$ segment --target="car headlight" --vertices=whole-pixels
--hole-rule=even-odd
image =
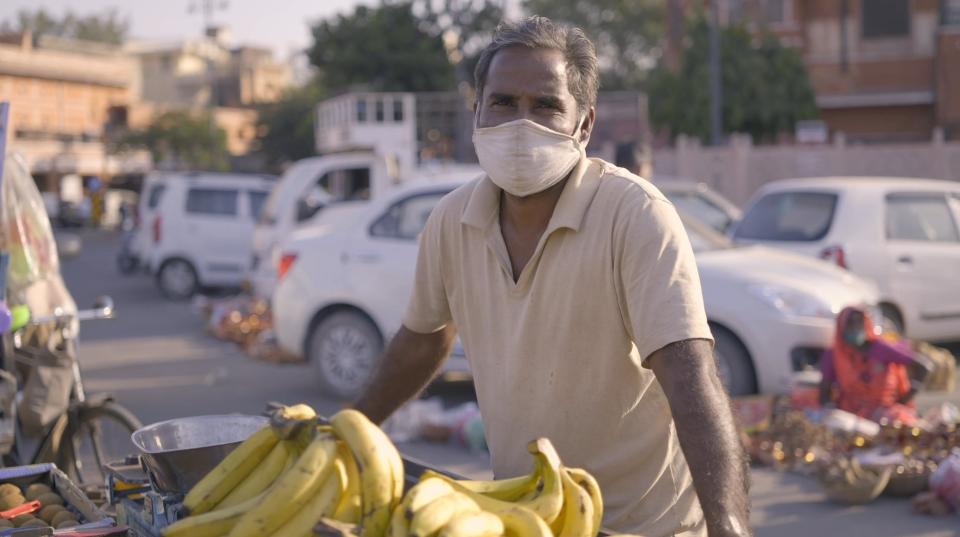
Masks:
[[[834,319],[837,312],[833,311],[830,305],[806,293],[788,287],[777,285],[755,285],[748,288],[749,292],[761,301],[782,314],[787,316],[829,319]]]

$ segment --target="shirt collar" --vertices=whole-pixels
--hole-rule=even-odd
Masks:
[[[546,232],[548,234],[556,229],[563,228],[579,231],[588,208],[598,188],[603,169],[600,163],[589,158],[582,158],[575,167],[563,190],[555,208]],[[481,229],[487,229],[499,214],[499,204],[501,189],[495,185],[489,177],[484,175],[478,182],[470,196],[460,222]]]

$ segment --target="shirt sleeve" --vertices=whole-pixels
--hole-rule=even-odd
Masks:
[[[691,245],[682,223],[674,207],[666,200],[653,198],[638,202],[624,202],[627,206],[620,233],[618,270],[622,288],[622,307],[627,327],[631,334],[645,366],[650,355],[671,343],[691,339],[713,340],[707,321],[699,275]]]
[[[912,352],[903,346],[892,344],[882,339],[877,339],[871,346],[869,352],[869,358],[873,360],[885,363],[894,363],[904,365],[908,365],[912,364],[914,360]]]
[[[438,207],[431,212],[420,237],[417,264],[413,288],[403,324],[408,330],[418,333],[427,334],[436,332],[444,328],[452,320],[443,278],[442,233],[442,209]]]

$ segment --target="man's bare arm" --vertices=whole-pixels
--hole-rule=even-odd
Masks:
[[[361,397],[355,402],[354,407],[376,423],[381,423],[402,405],[417,395],[433,378],[452,349],[456,332],[451,324],[439,331],[431,334],[420,334],[402,327],[392,339],[385,352],[379,369]]]
[[[705,517],[710,537],[749,535],[748,464],[727,396],[718,377],[710,343],[705,340],[687,340],[668,345],[652,354],[648,360],[668,399],[677,429],[680,444],[690,468],[694,483]]]

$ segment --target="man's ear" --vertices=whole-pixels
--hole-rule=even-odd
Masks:
[[[580,140],[583,146],[588,146],[594,125],[595,125],[596,113],[595,107],[591,106],[580,126]]]

